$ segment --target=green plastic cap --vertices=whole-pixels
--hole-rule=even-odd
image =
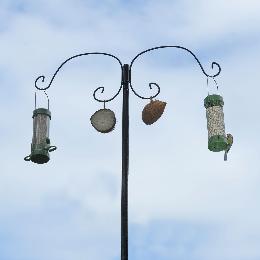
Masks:
[[[216,135],[209,138],[208,143],[208,148],[210,151],[217,152],[223,151],[227,149],[227,140],[225,136],[221,135]]]
[[[34,149],[31,154],[31,161],[35,163],[40,164],[46,163],[50,160],[50,156],[48,152],[48,150],[42,149]]]
[[[49,110],[45,108],[37,108],[39,109],[35,109],[33,112],[33,118],[39,114],[43,114],[49,116],[50,120],[51,118],[51,114],[50,110]]]
[[[217,106],[221,106],[222,108],[224,104],[223,97],[219,95],[214,94],[212,95],[208,95],[204,100],[204,105],[206,109],[210,107]]]

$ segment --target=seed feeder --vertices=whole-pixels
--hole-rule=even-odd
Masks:
[[[150,125],[156,122],[162,115],[164,111],[165,107],[167,103],[157,100],[152,100],[152,98],[151,98],[149,103],[145,106],[142,112],[142,118],[143,122],[147,125]]]
[[[48,101],[48,109],[44,108],[37,108],[36,110],[36,92],[35,95],[35,109],[33,112],[33,134],[31,146],[31,153],[30,155],[25,157],[24,160],[27,161],[31,161],[38,164],[42,164],[47,163],[50,159],[49,151],[50,152],[54,151],[58,148],[55,146],[51,146],[49,136],[49,129],[51,117],[51,113],[49,109],[49,98]],[[47,97],[48,98],[47,94],[45,93]]]
[[[90,120],[93,127],[99,132],[104,133],[108,133],[112,131],[115,127],[116,121],[115,113],[112,110],[108,109],[105,108],[105,101],[104,104],[104,108],[97,111],[91,116]]]
[[[204,105],[206,109],[207,124],[208,134],[208,148],[210,151],[217,152],[223,151],[227,149],[227,141],[225,131],[224,115],[223,110],[224,102],[222,96],[215,94],[211,94],[213,95],[208,95],[204,100]]]

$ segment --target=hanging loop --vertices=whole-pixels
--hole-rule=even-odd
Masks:
[[[218,83],[217,82],[215,78],[216,77],[212,77],[213,80],[216,86],[218,92],[219,88]]]
[[[216,77],[211,77],[211,78],[213,81],[216,88],[218,94],[219,88],[218,83],[217,82],[215,78]],[[208,90],[210,90],[209,83],[209,77],[207,77],[207,86],[208,96],[210,91]]]

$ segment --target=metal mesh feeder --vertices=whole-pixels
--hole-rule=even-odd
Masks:
[[[31,161],[38,164],[42,164],[47,163],[50,159],[49,152],[51,152],[57,149],[56,145],[55,147],[50,145],[49,133],[49,129],[51,117],[51,113],[48,109],[42,108],[38,108],[33,111],[33,136],[31,146],[31,154],[28,156],[24,158],[24,160],[29,161]]]
[[[204,100],[204,105],[206,109],[207,124],[208,134],[208,148],[209,150],[214,152],[218,152],[226,150],[227,146],[227,141],[225,131],[224,115],[223,110],[224,102],[222,96],[214,94],[212,95],[208,95]]]

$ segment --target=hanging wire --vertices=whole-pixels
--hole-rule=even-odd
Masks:
[[[218,92],[219,88],[217,81],[216,82],[215,77],[211,78],[213,79],[217,89]]]
[[[36,101],[37,97],[36,96],[36,91],[35,94],[35,111],[36,109]]]
[[[209,80],[207,76],[207,90],[209,96]]]
[[[49,109],[49,98],[46,92],[45,93],[45,89],[44,92],[47,98],[48,102],[48,111]]]
[[[211,77],[213,80],[217,90],[217,93],[219,93],[219,87],[217,82],[215,78],[216,77]],[[207,86],[208,96],[210,91],[208,90],[210,90],[209,83],[209,77],[207,77]]]
[[[35,105],[34,103],[35,106],[35,110],[37,106],[37,94],[35,91],[35,101],[34,99],[35,103],[34,101]],[[44,91],[45,96],[46,95],[48,102],[48,109],[49,111],[49,107],[50,101],[49,103],[49,98],[46,92]]]

